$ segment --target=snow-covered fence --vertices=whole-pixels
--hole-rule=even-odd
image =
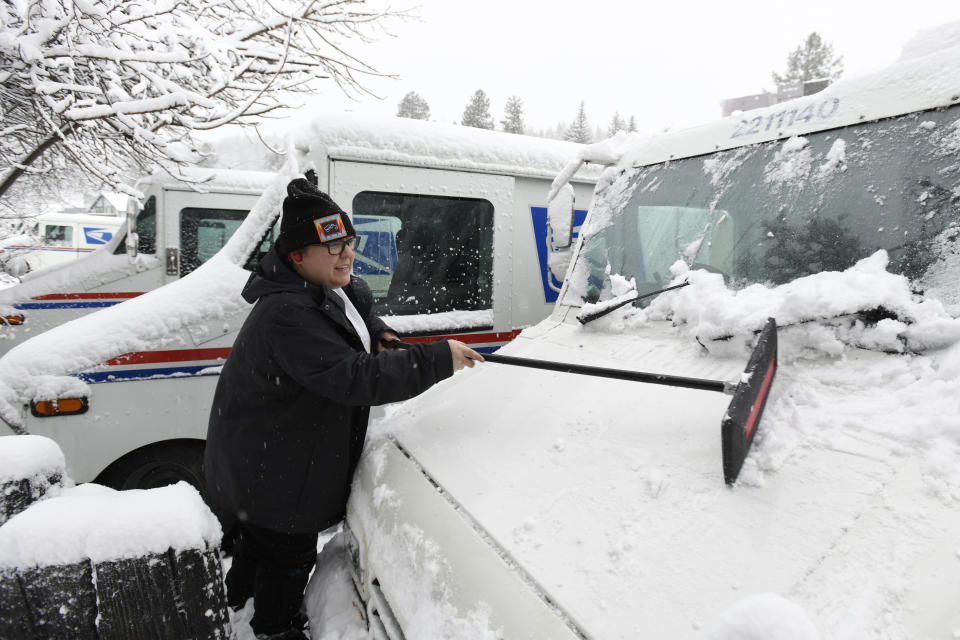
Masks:
[[[63,453],[54,441],[42,436],[0,436],[0,525],[41,498],[53,487],[61,487],[65,476],[65,462]]]
[[[0,436],[0,460],[6,506],[15,503],[8,496],[16,495],[16,505],[0,528],[0,638],[48,639],[54,638],[138,640],[147,638],[225,640],[230,633],[219,553],[220,525],[195,489],[185,483],[149,490],[116,491],[94,484],[74,486],[64,473],[63,455],[52,441],[34,436]],[[17,466],[19,479],[7,471]],[[33,463],[19,456],[33,456]]]

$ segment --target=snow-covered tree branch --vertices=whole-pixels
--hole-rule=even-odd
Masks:
[[[42,174],[67,163],[77,165],[110,188],[137,196],[128,185],[127,170],[146,171],[161,166],[172,172],[179,164],[197,162],[201,157],[191,133],[232,123],[253,124],[258,116],[287,105],[293,95],[316,91],[318,80],[331,80],[346,92],[366,92],[359,78],[379,72],[348,51],[349,46],[369,41],[371,32],[399,13],[369,9],[364,0],[11,0],[0,5],[0,197],[25,173]]]

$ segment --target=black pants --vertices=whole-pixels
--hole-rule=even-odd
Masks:
[[[292,534],[273,531],[247,523],[239,523],[237,535],[234,545],[232,564],[226,576],[227,598],[230,606],[235,608],[242,607],[248,598],[253,597],[255,612],[251,622],[254,633],[278,633],[290,628],[301,606],[306,585],[317,558],[317,533],[307,534]]]

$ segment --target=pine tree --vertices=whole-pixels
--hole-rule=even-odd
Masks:
[[[428,103],[418,93],[411,91],[404,96],[399,104],[397,115],[399,117],[422,120],[429,120],[430,114],[430,109]]]
[[[633,115],[631,115],[627,126],[627,131],[630,132],[636,132],[637,128],[635,118]]]
[[[590,128],[585,111],[585,105],[583,101],[580,104],[577,116],[564,135],[565,140],[582,143],[587,143],[591,142],[591,137]]]
[[[500,121],[504,131],[510,133],[523,134],[525,129],[523,118],[523,104],[521,99],[517,96],[511,96],[507,101],[504,110],[504,119]]]
[[[494,129],[494,122],[489,110],[490,103],[486,95],[482,90],[478,89],[473,96],[464,111],[461,123],[465,126],[487,129]]]
[[[626,124],[620,116],[618,112],[615,112],[612,118],[609,129],[607,135],[612,137],[614,135],[619,131],[622,131],[626,130]]]
[[[780,86],[826,78],[833,80],[839,78],[843,70],[842,57],[835,56],[831,45],[822,41],[819,33],[813,32],[808,35],[803,44],[788,55],[787,62],[787,71],[783,76],[773,71],[772,76],[775,83]]]

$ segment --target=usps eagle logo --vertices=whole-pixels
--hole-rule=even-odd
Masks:
[[[314,220],[315,227],[322,242],[326,242],[340,238],[345,237],[347,232],[339,213]]]

